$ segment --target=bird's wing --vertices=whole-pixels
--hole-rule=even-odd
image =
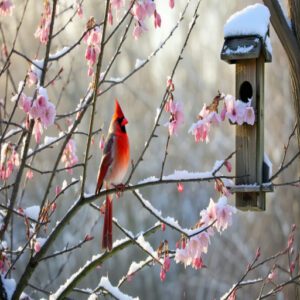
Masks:
[[[101,189],[104,180],[108,170],[113,160],[113,149],[114,135],[110,133],[106,140],[102,158],[98,174],[98,177],[96,191],[95,193],[98,194]]]

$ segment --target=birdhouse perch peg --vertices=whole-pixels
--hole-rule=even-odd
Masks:
[[[267,27],[265,36],[242,34],[238,36],[225,36],[225,41],[221,53],[221,59],[231,64],[236,64],[236,98],[246,103],[251,98],[251,104],[255,112],[255,122],[253,126],[248,124],[236,125],[236,185],[230,190],[236,193],[236,207],[242,210],[254,210],[258,211],[265,210],[265,192],[271,191],[271,188],[261,185],[268,181],[269,177],[263,174],[268,174],[264,160],[264,66],[265,62],[271,62],[272,57],[270,49],[267,43],[269,43],[269,31]]]

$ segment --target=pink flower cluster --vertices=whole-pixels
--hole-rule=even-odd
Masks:
[[[47,0],[45,1],[44,2],[44,8],[40,21],[39,25],[35,33],[34,34],[35,37],[39,39],[42,44],[47,44],[49,37],[50,30],[51,16],[51,11],[50,2]]]
[[[92,76],[94,72],[93,67],[97,61],[98,56],[100,52],[100,48],[99,45],[101,41],[102,37],[101,35],[100,29],[101,28],[97,27],[94,28],[85,34],[84,41],[87,44],[87,48],[85,53],[85,57],[87,61],[88,67],[88,76]]]
[[[200,142],[198,141],[209,143],[209,134],[212,123],[217,125],[223,121],[227,118],[232,123],[240,125],[245,124],[253,125],[255,121],[255,115],[253,107],[251,107],[251,99],[246,103],[240,100],[235,100],[233,96],[229,95],[226,96],[221,94],[215,98],[213,103],[208,106],[205,103],[198,116],[199,120],[190,127],[189,132],[193,134],[196,142]],[[220,114],[219,114],[217,110],[220,100],[224,100],[224,105]]]
[[[2,0],[4,1],[0,1],[0,16],[10,16],[12,15],[12,11],[14,7],[14,6],[11,0]]]
[[[11,175],[15,167],[18,167],[20,164],[19,155],[16,151],[14,146],[10,143],[4,143],[1,148],[0,172],[0,180],[7,180]]]
[[[27,97],[23,92],[21,95],[19,101],[19,106],[28,116],[27,120],[31,119],[35,119],[35,124],[33,129],[33,133],[35,137],[37,143],[40,143],[42,134],[43,132],[43,128],[48,128],[49,126],[54,124],[56,113],[56,109],[53,103],[51,103],[48,99],[46,92],[43,88],[40,88],[37,98],[33,101],[32,97]],[[28,121],[27,123],[26,125],[28,125]]]
[[[181,102],[177,102],[173,100],[169,100],[166,107],[166,111],[169,112],[170,112],[170,117],[169,121],[166,125],[169,129],[169,134],[172,135],[177,134],[178,130],[178,129],[183,123],[184,122],[183,105]]]
[[[132,14],[136,20],[133,32],[133,36],[136,40],[141,36],[144,31],[147,31],[147,26],[146,28],[145,21],[147,17],[149,17],[148,18],[152,16],[154,17],[154,24],[155,28],[161,27],[161,17],[159,13],[157,11],[155,2],[151,0],[139,0],[141,1],[136,1],[132,9]]]
[[[111,0],[108,14],[108,23],[111,25],[113,25],[113,16],[112,9],[116,12],[117,20],[119,19],[121,9],[125,6],[125,1],[123,0]]]
[[[236,123],[239,125],[241,125],[245,123],[251,125],[253,125],[255,121],[255,115],[253,107],[251,107],[251,100],[247,101],[249,102],[244,102],[240,100],[235,100],[233,96],[229,95],[225,96],[225,101],[223,109],[221,113],[221,117],[223,121],[224,120],[226,116],[232,123]]]
[[[169,98],[165,104],[165,111],[170,113],[170,117],[169,122],[164,125],[169,127],[169,135],[176,135],[178,131],[178,128],[182,125],[184,121],[183,104],[179,102],[174,101],[174,98],[173,93],[175,89],[174,83],[172,82],[171,78],[167,78],[167,90],[169,93]]]
[[[70,139],[65,148],[61,159],[67,169],[67,171],[69,174],[73,174],[73,170],[72,167],[78,162],[78,158],[76,154],[76,145],[74,140],[72,139]]]
[[[200,225],[206,227],[212,225],[207,230],[200,233],[194,236],[184,243],[182,247],[176,249],[175,259],[176,263],[182,263],[186,266],[191,265],[193,268],[198,269],[205,267],[202,257],[203,253],[207,253],[210,242],[210,238],[214,235],[214,228],[219,232],[221,232],[228,228],[232,223],[232,216],[236,211],[235,207],[233,207],[227,204],[227,198],[224,196],[221,196],[216,204],[211,198],[209,205],[206,209],[201,211],[200,216],[201,216]]]
[[[166,277],[166,273],[170,271],[171,261],[169,257],[169,256],[166,255],[164,258],[163,264],[160,271],[160,277],[161,281],[165,281]]]

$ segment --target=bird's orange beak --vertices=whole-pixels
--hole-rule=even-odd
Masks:
[[[128,120],[125,118],[124,118],[121,124],[121,126],[126,126],[124,125],[128,124]]]

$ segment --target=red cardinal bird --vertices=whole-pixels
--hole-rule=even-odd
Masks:
[[[121,184],[127,171],[130,158],[130,150],[128,137],[125,126],[128,122],[123,113],[117,100],[115,100],[115,111],[112,117],[107,138],[106,139],[99,170],[96,190],[96,194],[100,192],[103,182],[105,183],[105,188],[108,189]],[[107,195],[106,197],[105,210],[105,214],[103,230],[102,244],[102,248],[112,250],[112,211],[113,205],[111,196]]]

